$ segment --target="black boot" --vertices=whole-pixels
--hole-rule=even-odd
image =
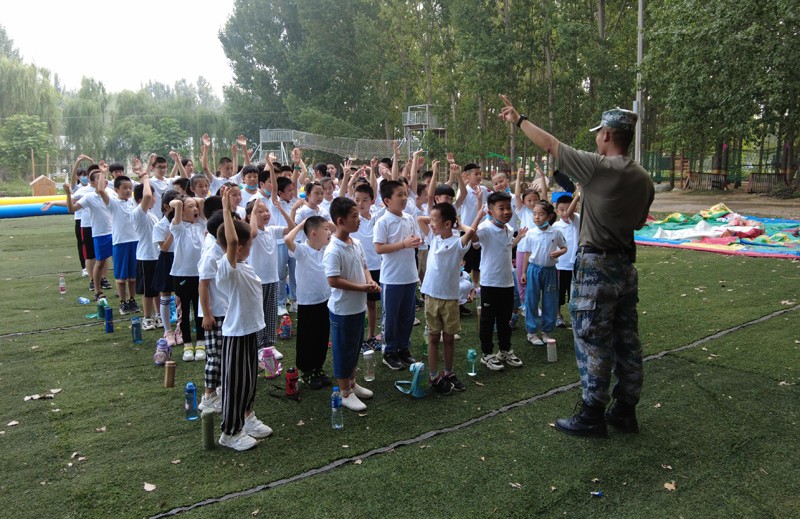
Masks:
[[[560,431],[569,434],[590,437],[597,437],[608,438],[607,428],[604,416],[604,407],[591,406],[582,401],[581,411],[570,418],[561,418],[556,420],[555,424],[555,428]]]
[[[606,412],[605,417],[607,424],[624,433],[638,433],[638,424],[635,413],[635,406],[623,402],[619,400],[615,400]]]

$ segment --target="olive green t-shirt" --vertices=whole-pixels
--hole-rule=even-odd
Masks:
[[[654,187],[649,175],[643,167],[625,155],[609,157],[577,150],[561,142],[558,157],[560,170],[582,185],[581,225],[579,242],[580,246],[590,246],[601,250],[624,249],[633,261],[635,256],[634,230],[641,228],[646,221],[650,206],[654,198]]]

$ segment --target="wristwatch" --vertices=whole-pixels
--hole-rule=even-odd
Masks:
[[[526,115],[522,114],[520,114],[520,115],[517,122],[516,121],[516,126],[521,129],[521,125],[523,121],[528,120],[528,118]]]

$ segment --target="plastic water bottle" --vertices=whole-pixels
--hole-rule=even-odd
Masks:
[[[375,369],[376,365],[375,362],[374,350],[370,349],[363,353],[364,367],[364,380],[370,382],[375,380]]]
[[[185,407],[186,419],[190,421],[194,421],[198,419],[197,398],[197,390],[195,384],[191,381],[187,383],[185,390]]]
[[[477,376],[477,363],[478,355],[476,349],[469,349],[467,353],[467,374],[470,376]]]
[[[290,316],[287,314],[282,317],[280,328],[279,337],[285,340],[291,338],[292,332],[292,322]]]
[[[175,296],[173,295],[174,296],[170,296],[170,323],[173,324],[177,322],[177,309],[176,305]]]
[[[344,428],[343,421],[342,397],[338,386],[334,386],[331,395],[331,425],[334,430],[340,430]]]
[[[132,339],[135,344],[142,344],[142,329],[140,319],[138,316],[133,316],[131,320],[131,325]]]
[[[66,288],[65,277],[62,273],[59,276],[59,292],[61,297],[63,298],[66,293]]]
[[[105,325],[105,329],[106,333],[114,333],[113,313],[113,309],[109,306],[104,306]]]
[[[78,300],[79,304],[86,305],[90,304],[92,302],[87,298],[83,297],[79,297]]]

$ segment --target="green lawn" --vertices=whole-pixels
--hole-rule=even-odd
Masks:
[[[276,432],[252,451],[201,450],[200,424],[184,420],[182,408],[183,386],[189,379],[202,386],[202,364],[178,362],[175,389],[162,388],[163,370],[152,363],[156,332],[145,332],[145,344],[134,346],[125,322],[118,322],[114,335],[83,317],[93,309],[76,303],[77,296],[89,296],[78,267],[70,217],[46,217],[0,221],[0,275],[3,285],[0,314],[0,506],[14,517],[144,517],[270,484],[276,487],[196,508],[187,514],[218,517],[259,515],[322,516],[428,515],[433,516],[549,516],[668,517],[794,516],[800,508],[796,468],[798,404],[798,311],[792,310],[698,346],[647,362],[640,434],[595,441],[565,437],[548,426],[556,417],[570,414],[580,394],[576,388],[541,398],[465,427],[437,435],[285,484],[276,482],[461,423],[577,381],[569,330],[558,330],[559,362],[548,365],[543,349],[527,346],[522,328],[514,333],[514,350],[526,364],[520,369],[491,373],[482,368],[463,394],[414,400],[394,390],[394,382],[409,376],[380,367],[366,417],[347,412],[343,432],[329,428],[328,393],[303,390],[300,403],[286,400],[273,385],[262,380],[255,406],[256,414]],[[800,262],[732,257],[671,249],[639,248],[640,329],[646,355],[669,350],[778,311],[796,308]],[[463,320],[463,340],[457,344],[457,369],[463,371],[465,349],[477,346],[475,317]],[[52,400],[23,401],[25,396],[62,388]],[[294,342],[280,342],[286,365],[293,364]],[[56,283],[60,272],[66,273],[68,296],[60,300]],[[421,328],[413,334],[415,352],[420,356]],[[663,485],[673,480],[678,489],[668,492]],[[145,481],[156,486],[156,491],[144,492]]]

